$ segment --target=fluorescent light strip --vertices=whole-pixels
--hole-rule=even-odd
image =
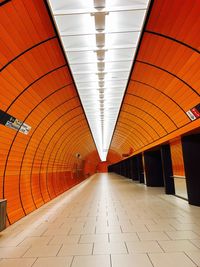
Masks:
[[[115,0],[111,1],[101,0],[48,0],[50,5],[71,70],[90,126],[101,161],[105,161],[107,156],[108,151],[124,93],[127,84],[139,37],[149,0],[126,0],[124,5],[124,0]]]

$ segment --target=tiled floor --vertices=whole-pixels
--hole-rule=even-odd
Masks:
[[[186,267],[200,266],[200,208],[188,205],[186,201],[173,196],[165,195],[163,188],[148,188],[136,182],[131,181],[114,174],[97,174],[39,209],[8,228],[0,234],[0,267],[71,267],[173,267],[177,266]]]

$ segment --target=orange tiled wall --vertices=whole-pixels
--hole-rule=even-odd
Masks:
[[[172,160],[173,174],[175,176],[185,176],[185,174],[183,158],[182,148],[181,141],[182,140],[178,139],[173,141],[171,141],[170,144],[171,156]]]
[[[13,223],[84,179],[84,174],[77,174],[76,165],[77,161],[76,154],[80,153],[83,160],[87,154],[95,150],[93,140],[65,58],[46,6],[44,0],[11,0],[0,7],[0,109],[33,127],[27,136],[0,124],[0,197],[8,199],[7,214],[8,223]]]
[[[112,141],[111,148],[117,150],[120,154],[125,153],[132,147],[135,154],[165,142],[195,128],[200,127],[200,119],[193,121],[190,120],[186,113],[190,109],[200,103],[200,40],[199,36],[200,22],[200,0],[153,0],[151,3],[140,46],[136,55],[131,75]]]

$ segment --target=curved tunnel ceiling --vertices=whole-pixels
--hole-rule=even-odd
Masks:
[[[199,54],[200,50],[200,40],[199,36],[200,22],[200,2],[197,0],[190,1],[172,0],[156,0],[151,2],[151,6],[133,67],[128,86],[123,101],[111,144],[111,149],[117,149],[121,153],[128,152],[131,146],[135,154],[186,132],[200,126],[199,119],[192,121],[186,112],[197,106],[200,102],[200,58]]]
[[[0,124],[0,192],[1,198],[8,198],[8,222],[11,224],[84,179],[74,178],[72,174],[77,160],[76,154],[80,153],[83,159],[96,149],[69,67],[65,59],[58,36],[53,26],[51,17],[45,1],[4,0],[0,4],[0,51],[4,51],[0,55],[0,113],[9,114],[32,128],[27,135],[4,126]],[[200,82],[200,62],[199,57],[200,41],[199,37],[200,19],[200,3],[196,0],[154,0],[151,5],[148,18],[132,70],[129,82],[118,119],[112,141],[111,149],[120,153],[128,152],[131,146],[136,153],[200,126],[199,119],[191,121],[186,112],[199,104]]]

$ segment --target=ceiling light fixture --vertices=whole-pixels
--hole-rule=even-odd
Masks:
[[[84,110],[88,120],[101,160],[105,162],[121,104],[127,83],[139,38],[146,12],[149,0],[114,0],[110,1],[102,0],[48,0],[53,15],[60,35],[64,50],[76,84]]]

